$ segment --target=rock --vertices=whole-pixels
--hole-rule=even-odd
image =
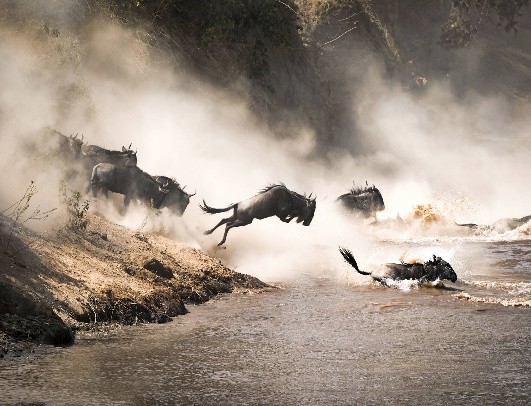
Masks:
[[[171,268],[165,266],[162,262],[158,260],[153,258],[153,259],[147,261],[143,264],[143,268],[163,278],[170,279],[174,278],[173,272],[172,272]]]

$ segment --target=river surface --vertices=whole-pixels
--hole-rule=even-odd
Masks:
[[[0,364],[0,404],[35,403],[50,405],[424,405],[530,405],[531,399],[531,241],[467,242],[454,252],[452,261],[459,277],[453,291],[413,285],[386,288],[371,282],[359,283],[360,278],[308,274],[268,292],[257,294],[235,294],[221,297],[202,306],[189,306],[190,314],[163,325],[145,325],[120,329],[104,337],[80,336],[71,348],[42,349],[48,354]]]

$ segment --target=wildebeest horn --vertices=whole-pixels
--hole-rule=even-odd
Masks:
[[[312,191],[308,197],[308,199],[311,199],[313,193]]]
[[[132,144],[131,142],[127,149],[130,150]]]
[[[196,191],[192,194],[187,195],[190,197],[191,197],[195,195],[196,195]]]

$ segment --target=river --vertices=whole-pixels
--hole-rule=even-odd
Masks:
[[[106,337],[81,335],[71,348],[42,348],[46,355],[0,364],[0,404],[33,403],[51,405],[255,405],[530,405],[531,399],[531,240],[516,241],[464,241],[452,259],[459,278],[452,291],[413,285],[386,288],[361,277],[305,274],[268,292],[257,294],[235,294],[221,297],[201,306],[189,306],[190,313],[168,324],[127,327],[109,333]]]

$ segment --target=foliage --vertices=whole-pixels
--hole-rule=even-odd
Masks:
[[[497,27],[503,27],[507,32],[512,31],[516,32],[517,20],[521,15],[522,8],[528,6],[529,0],[452,0],[449,18],[442,26],[442,30],[441,41],[442,45],[448,48],[459,48],[467,46],[473,38],[477,32],[479,23],[484,18],[489,18],[493,15],[498,18]],[[473,11],[474,7],[479,15],[478,22],[474,21],[473,16]]]
[[[87,217],[89,206],[88,199],[81,203],[81,193],[76,190],[68,190],[64,181],[61,181],[59,187],[59,197],[68,215],[68,228],[77,231],[83,232],[87,229],[89,221]]]
[[[31,181],[28,187],[21,198],[16,202],[1,212],[3,214],[11,218],[12,222],[10,227],[9,234],[5,249],[7,251],[10,247],[14,230],[17,226],[33,220],[42,220],[48,217],[50,213],[57,209],[55,208],[44,211],[42,211],[38,205],[33,211],[29,211],[31,206],[31,202],[33,198],[38,192],[34,181]]]
[[[218,59],[225,52],[231,54],[236,62],[241,63],[248,76],[252,78],[259,78],[268,72],[268,50],[270,46],[290,46],[297,37],[294,22],[297,18],[292,0],[168,0],[115,0],[109,1],[91,0],[91,3],[107,8],[112,15],[129,25],[149,21],[152,25],[152,35],[161,38],[171,37],[173,43],[180,47],[182,32],[192,38],[202,53]]]

